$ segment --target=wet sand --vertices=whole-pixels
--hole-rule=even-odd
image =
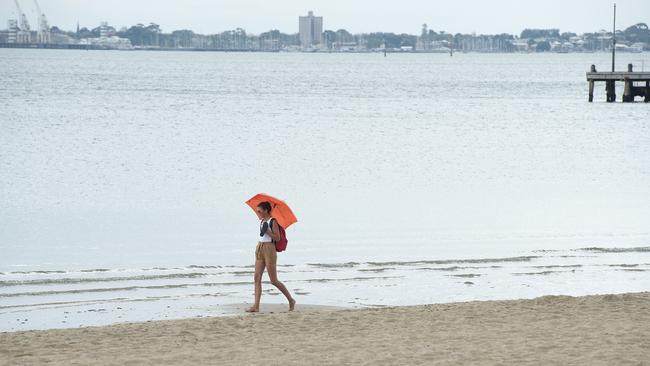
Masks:
[[[577,297],[561,296],[546,296],[530,300],[486,301],[372,309],[331,311],[337,308],[298,306],[296,312],[288,313],[285,306],[268,306],[261,308],[265,313],[243,314],[244,303],[233,305],[233,311],[243,313],[235,316],[132,323],[72,329],[0,333],[0,364],[15,365],[50,364],[59,365],[158,365],[163,364],[186,365],[209,364],[232,365],[417,365],[477,364],[488,365],[650,365],[650,292]]]

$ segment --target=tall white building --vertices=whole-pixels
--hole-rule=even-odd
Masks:
[[[108,23],[106,22],[101,22],[100,27],[100,38],[106,38],[109,36],[109,32]]]
[[[17,41],[17,34],[19,30],[17,20],[13,19],[9,19],[7,22],[7,27],[8,31],[7,42],[10,43],[16,43]]]
[[[318,48],[322,44],[323,24],[323,17],[318,17],[313,15],[313,11],[309,11],[307,16],[299,16],[299,34],[302,48],[307,49]]]

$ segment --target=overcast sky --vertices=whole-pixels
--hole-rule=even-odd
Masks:
[[[287,33],[296,33],[298,28],[298,16],[312,10],[318,15],[324,17],[324,28],[333,30],[344,28],[353,33],[379,31],[418,34],[423,23],[427,23],[430,29],[467,33],[508,33],[519,34],[523,28],[559,28],[563,31],[574,31],[578,33],[611,28],[612,0],[454,0],[448,1],[426,0],[396,0],[390,1],[368,0],[139,0],[40,0],[40,5],[52,25],[68,30],[75,29],[77,19],[82,27],[96,27],[103,20],[117,28],[142,23],[158,23],[165,33],[178,29],[191,29],[195,32],[209,34],[239,27],[256,34],[272,29],[277,29]],[[640,22],[650,23],[650,0],[622,0],[618,2],[618,29]],[[16,17],[17,12],[13,0],[0,0],[0,28],[5,29],[7,19]],[[33,0],[18,0],[35,28],[36,24],[36,12]]]

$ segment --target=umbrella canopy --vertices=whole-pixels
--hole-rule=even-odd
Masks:
[[[279,224],[285,229],[297,221],[297,219],[292,211],[288,205],[283,201],[279,199],[272,196],[265,194],[261,193],[254,196],[245,203],[255,211],[257,209],[257,205],[262,202],[267,201],[271,204],[272,209],[271,212],[271,216],[276,219]]]

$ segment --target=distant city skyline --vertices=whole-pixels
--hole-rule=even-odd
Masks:
[[[430,29],[458,33],[498,34],[503,33],[518,34],[525,28],[553,28],[580,33],[611,29],[612,2],[608,0],[586,0],[566,1],[552,0],[531,2],[508,0],[495,0],[489,1],[471,0],[439,3],[419,0],[405,0],[389,5],[378,5],[375,1],[361,0],[351,3],[339,0],[321,1],[308,1],[286,0],[278,4],[260,0],[219,1],[199,0],[180,1],[174,0],[140,0],[136,3],[119,0],[89,3],[82,0],[51,0],[40,4],[52,25],[67,30],[74,30],[78,20],[81,27],[95,28],[104,20],[116,28],[142,23],[157,23],[165,31],[188,29],[204,34],[210,34],[240,27],[251,33],[257,34],[273,29],[288,33],[298,33],[297,17],[311,11],[324,18],[323,30],[345,29],[353,33],[388,32],[417,34],[423,23],[428,24]],[[625,0],[618,2],[618,28],[622,29],[633,24],[650,21],[650,0]],[[7,21],[18,17],[13,0],[0,0],[0,27],[6,27]],[[19,0],[24,12],[35,23],[37,14],[32,0]]]

